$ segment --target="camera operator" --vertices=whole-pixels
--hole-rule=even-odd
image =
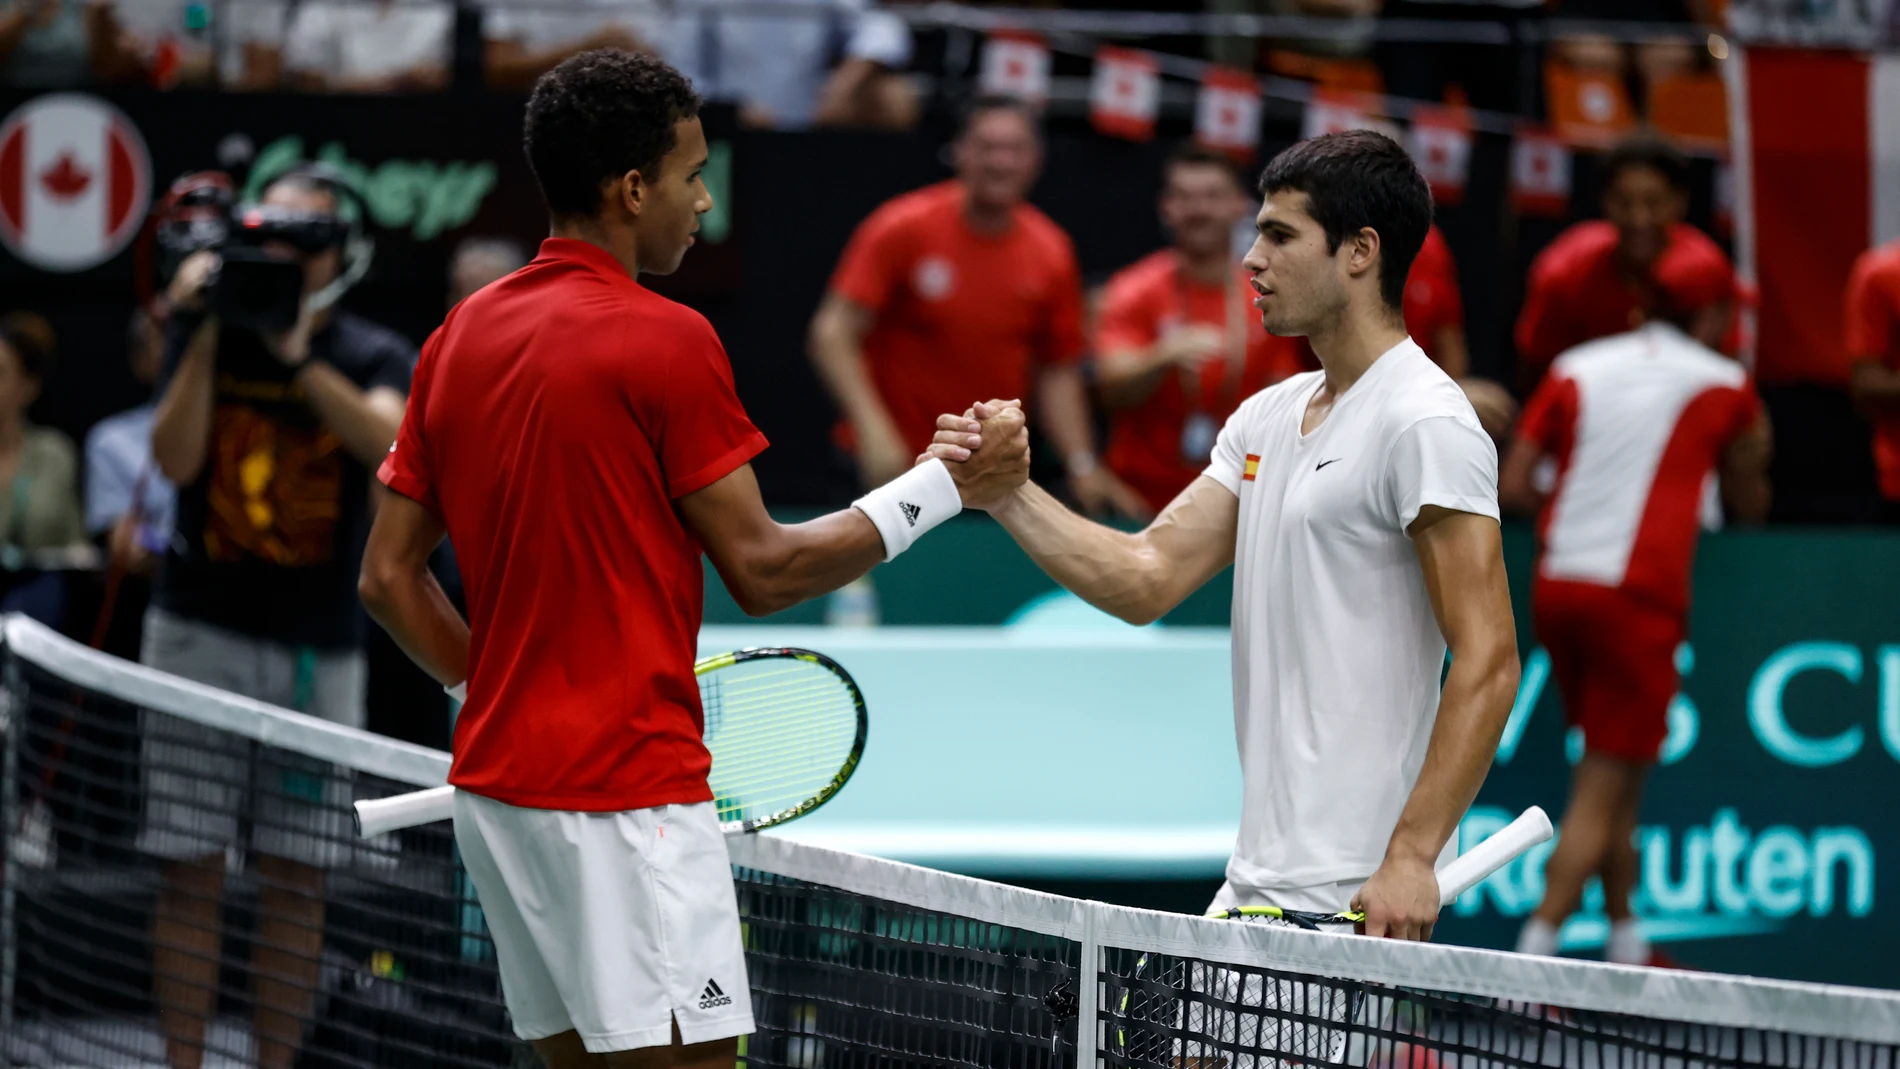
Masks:
[[[145,622],[141,659],[145,665],[352,727],[364,726],[366,673],[355,587],[371,503],[371,472],[390,448],[402,418],[415,352],[401,336],[332,306],[347,282],[339,181],[316,167],[288,172],[267,187],[259,204],[239,209],[237,227],[263,235],[252,248],[201,249],[183,260],[168,290],[174,317],[167,340],[167,374],[151,433],[155,464],[178,488],[176,527]],[[237,843],[240,811],[253,817],[251,851],[261,891],[253,953],[258,1065],[289,1067],[295,1060],[321,962],[323,869],[338,864],[343,830],[324,824],[327,799],[298,798],[297,769],[253,771],[249,756],[170,724],[144,737],[146,804],[140,847],[168,860],[155,928],[155,987],[171,1066],[196,1066],[202,1058],[205,1023],[215,1009],[222,927],[219,911],[227,847]],[[238,314],[262,289],[283,315]],[[280,294],[258,284],[260,262],[291,287]],[[293,300],[296,276],[289,265],[301,265],[301,300]]]

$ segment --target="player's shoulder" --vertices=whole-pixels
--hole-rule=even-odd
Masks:
[[[1066,230],[1038,208],[1025,202],[1017,206],[1013,213],[1017,224],[1021,227],[1024,241],[1043,255],[1072,260],[1074,256],[1073,242]]]
[[[860,233],[887,236],[942,225],[943,219],[955,217],[959,192],[954,182],[941,182],[895,196],[874,209],[860,226]]]
[[[1297,373],[1258,391],[1241,402],[1229,420],[1232,425],[1247,427],[1258,425],[1273,415],[1295,405],[1301,405],[1309,398],[1323,376],[1323,371],[1316,370]]]
[[[1853,266],[1852,277],[1857,280],[1865,280],[1882,284],[1892,289],[1900,286],[1900,239],[1865,250],[1857,257]]]
[[[1109,300],[1138,298],[1170,284],[1176,268],[1176,257],[1172,249],[1162,249],[1150,254],[1115,272],[1106,283],[1105,294]]]
[[[660,336],[679,340],[717,340],[716,332],[708,319],[698,310],[641,286],[629,296],[629,310],[640,322],[642,331],[658,331]]]
[[[1595,267],[1614,252],[1618,239],[1614,226],[1603,220],[1586,220],[1573,225],[1565,230],[1536,256],[1532,274],[1547,277],[1565,277],[1586,272]]]
[[[1451,418],[1475,428],[1482,428],[1465,391],[1409,338],[1402,346],[1380,358],[1380,364],[1386,364],[1374,386],[1380,395],[1372,425],[1374,434],[1387,440],[1394,440],[1422,421],[1442,417]]]

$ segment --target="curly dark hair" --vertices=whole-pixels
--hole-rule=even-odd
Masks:
[[[52,372],[56,359],[56,336],[50,324],[43,316],[28,311],[12,311],[0,317],[0,343],[13,352],[24,376],[37,382],[43,382]]]
[[[1654,134],[1638,133],[1617,143],[1603,156],[1600,164],[1601,184],[1607,190],[1624,170],[1642,168],[1654,170],[1678,193],[1687,192],[1690,178],[1690,164],[1680,150]]]
[[[702,101],[685,75],[656,57],[608,48],[575,54],[542,76],[535,85],[524,119],[524,150],[550,212],[557,217],[593,216],[600,208],[602,183],[636,169],[651,179],[676,142],[675,125],[697,115]]]
[[[1363,228],[1374,229],[1381,241],[1380,287],[1383,300],[1392,310],[1400,309],[1409,269],[1424,242],[1434,215],[1430,188],[1405,150],[1389,137],[1373,131],[1355,130],[1324,135],[1297,143],[1271,159],[1261,177],[1258,190],[1264,195],[1291,190],[1308,195],[1311,214],[1327,234],[1329,250],[1335,253],[1345,238]]]

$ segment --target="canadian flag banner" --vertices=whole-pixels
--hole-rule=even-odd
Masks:
[[[1540,128],[1522,128],[1512,146],[1511,171],[1511,197],[1514,209],[1520,214],[1531,215],[1562,216],[1568,211],[1572,184],[1572,159],[1568,148],[1555,134]]]
[[[1738,257],[1743,279],[1758,293],[1754,373],[1764,385],[1815,383],[1845,387],[1852,369],[1843,331],[1843,298],[1855,258],[1871,246],[1900,239],[1900,55],[1752,46],[1723,65],[1728,82],[1729,128],[1738,133],[1732,183]]]
[[[1379,116],[1382,105],[1381,97],[1360,93],[1321,89],[1316,91],[1307,106],[1302,119],[1302,139],[1352,130],[1373,130],[1398,139],[1400,135],[1395,125]]]
[[[1435,201],[1441,205],[1455,205],[1461,202],[1467,185],[1473,136],[1467,116],[1458,109],[1430,107],[1415,108],[1405,143],[1417,166],[1429,184]]]
[[[106,101],[85,94],[59,93],[34,97],[0,122],[0,240],[12,253],[33,266],[56,272],[81,272],[110,260],[134,237],[144,219],[149,200],[151,162],[143,141],[130,119]]]
[[[1105,135],[1136,141],[1149,141],[1154,136],[1159,97],[1159,71],[1154,57],[1146,52],[1103,46],[1096,51],[1091,88],[1091,120],[1094,128]]]
[[[1260,135],[1261,103],[1259,83],[1251,73],[1221,66],[1210,66],[1204,73],[1196,108],[1195,137],[1204,145],[1227,153],[1243,163],[1251,160],[1256,152]]]
[[[979,89],[982,94],[1009,96],[1037,104],[1047,101],[1050,82],[1050,52],[1045,42],[1035,35],[1006,31],[987,38],[982,56],[979,77]]]

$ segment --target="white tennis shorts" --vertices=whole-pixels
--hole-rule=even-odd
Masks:
[[[713,804],[670,805],[640,810],[594,813],[519,808],[464,792],[455,793],[455,836],[496,946],[503,993],[517,1035],[530,1042],[575,1029],[589,1052],[598,1053],[668,1045],[675,1020],[686,1045],[745,1035],[755,1029],[730,863]]]

